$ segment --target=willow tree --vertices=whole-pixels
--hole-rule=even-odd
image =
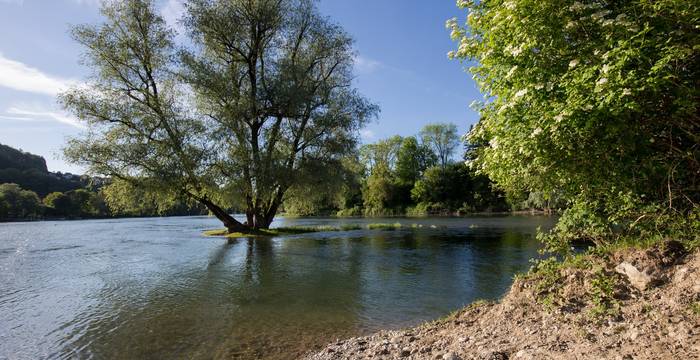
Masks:
[[[470,142],[479,145],[473,165],[510,191],[540,191],[548,197],[561,193],[569,202],[569,208],[558,223],[559,239],[582,238],[602,242],[627,234],[663,236],[671,231],[679,231],[697,239],[700,214],[700,132],[698,72],[700,40],[697,24],[700,8],[699,3],[677,0],[573,1],[494,0],[472,1],[459,0],[458,5],[468,11],[467,27],[462,27],[454,19],[447,23],[460,47],[449,56],[473,62],[470,71],[485,97],[479,108],[481,119],[469,135]],[[554,244],[568,250],[565,241]]]
[[[116,178],[131,185],[167,196],[184,196],[205,205],[231,232],[269,227],[288,189],[299,184],[313,168],[334,163],[356,147],[358,129],[378,110],[352,88],[352,40],[342,29],[320,16],[310,1],[300,0],[215,1],[193,0],[186,3],[187,48],[176,48],[173,32],[156,12],[152,0],[129,0],[106,3],[102,9],[106,22],[97,26],[77,26],[72,34],[86,49],[86,63],[94,72],[88,84],[61,95],[62,104],[90,126],[86,134],[69,142],[65,153],[70,160],[88,166],[91,172]],[[230,206],[245,208],[247,221],[241,224],[224,210]]]

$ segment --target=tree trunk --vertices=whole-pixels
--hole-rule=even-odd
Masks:
[[[202,204],[204,204],[211,213],[221,221],[227,229],[229,233],[238,232],[245,232],[251,229],[249,227],[241,223],[234,218],[230,215],[224,210],[212,202],[206,199],[201,199]]]

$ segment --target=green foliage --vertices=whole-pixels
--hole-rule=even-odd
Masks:
[[[465,61],[476,60],[469,69],[487,100],[476,105],[482,118],[469,135],[469,142],[483,145],[476,148],[470,164],[509,192],[541,193],[550,198],[561,197],[569,205],[551,236],[546,239],[552,249],[567,249],[569,240],[588,240],[601,244],[631,235],[659,238],[673,234],[690,241],[697,226],[685,219],[696,216],[700,195],[700,120],[697,109],[700,38],[696,24],[700,14],[700,4],[681,0],[602,2],[509,0],[505,1],[457,1],[468,13],[468,27],[460,27],[454,19],[447,22],[454,39],[459,42],[459,49],[448,55]]]
[[[361,193],[361,176],[362,166],[353,155],[342,159],[334,164],[321,164],[309,165],[309,171],[304,173],[305,178],[300,178],[297,184],[287,191],[284,201],[284,210],[288,215],[304,216],[336,213],[340,209],[352,208],[362,202]]]
[[[396,230],[402,228],[402,224],[397,222],[397,223],[390,224],[386,223],[372,223],[367,225],[367,228],[371,230]]]
[[[55,192],[48,195],[44,198],[43,202],[46,207],[46,215],[50,217],[82,218],[97,217],[102,217],[112,215],[109,210],[102,195],[103,194],[93,192],[86,189],[77,189],[65,193]]]
[[[400,147],[397,152],[396,171],[396,177],[401,184],[405,184],[411,186],[423,176],[424,171],[435,164],[437,160],[436,156],[429,147],[423,144],[419,144],[415,137],[411,136],[403,139]]]
[[[691,303],[689,307],[691,312],[695,315],[698,316],[700,316],[700,302],[696,301],[696,302]]]
[[[547,259],[537,261],[536,260],[528,275],[536,280],[535,294],[537,295],[537,300],[549,310],[553,310],[556,302],[559,296],[559,291],[563,283],[561,280],[561,272],[560,274],[561,265],[556,258],[552,257]]]
[[[206,214],[206,210],[201,206],[178,193],[159,191],[151,191],[156,186],[135,186],[130,182],[119,180],[115,180],[101,190],[101,194],[111,213],[118,216],[153,216],[176,215],[197,215]]]
[[[432,149],[433,152],[439,161],[440,166],[445,167],[450,163],[455,150],[459,145],[459,137],[456,125],[451,123],[436,123],[425,125],[421,130],[420,135],[424,144]]]
[[[486,177],[477,175],[465,165],[460,162],[443,167],[433,167],[428,169],[421,180],[417,181],[411,192],[412,200],[421,205],[420,209],[424,209],[429,213],[438,213],[443,212],[452,213],[458,210],[465,212],[485,211],[489,210],[500,211],[508,208],[502,195],[491,189],[490,183]]]
[[[77,26],[73,32],[74,37],[86,50],[85,58],[94,75],[87,85],[61,95],[62,104],[90,127],[87,135],[72,139],[65,153],[70,160],[89,167],[91,172],[119,179],[150,192],[189,197],[205,206],[230,229],[268,228],[288,189],[303,187],[315,169],[333,166],[356,148],[358,129],[378,113],[378,108],[361,96],[352,86],[353,51],[351,38],[338,26],[319,14],[313,1],[304,0],[262,1],[188,0],[183,24],[192,47],[177,50],[173,38],[174,34],[150,0],[108,1],[103,8],[104,22],[96,26]],[[224,208],[245,208],[247,226],[232,218]]]
[[[47,173],[48,171],[45,160],[43,157],[19,150],[18,150],[6,145],[0,144],[0,169],[4,169],[11,168],[21,170],[28,170],[32,169],[42,173]]]
[[[591,288],[590,295],[592,300],[593,306],[591,310],[591,315],[597,318],[608,316],[617,316],[619,312],[620,303],[614,298],[615,278],[610,275],[605,273],[602,269],[598,269],[594,274],[594,277],[591,281]]]
[[[43,210],[41,202],[37,194],[29,190],[23,190],[19,185],[10,183],[0,184],[0,219],[30,219],[38,217],[42,214]]]

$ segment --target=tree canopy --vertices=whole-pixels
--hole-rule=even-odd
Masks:
[[[469,135],[470,142],[484,145],[477,148],[473,166],[510,191],[539,191],[547,198],[557,194],[568,200],[569,206],[558,226],[560,239],[582,238],[600,242],[631,231],[662,235],[674,218],[697,230],[700,195],[700,118],[698,114],[698,53],[700,45],[697,23],[700,13],[700,3],[676,0],[604,2],[510,0],[506,1],[461,1],[457,3],[468,12],[467,27],[461,27],[454,18],[446,23],[460,47],[448,56],[470,62],[470,69],[485,98],[477,107],[482,118]]]
[[[116,178],[145,190],[174,197],[186,197],[202,203],[231,230],[268,227],[282,202],[286,191],[310,176],[319,166],[333,166],[354,149],[359,128],[378,112],[378,108],[360,95],[352,86],[353,51],[351,38],[338,26],[319,15],[311,0],[270,0],[252,1],[187,0],[184,22],[192,47],[179,49],[174,42],[172,31],[154,9],[152,0],[129,0],[104,4],[102,11],[106,22],[97,26],[84,25],[74,28],[74,38],[86,48],[86,63],[94,72],[87,86],[73,89],[61,96],[62,104],[90,126],[86,135],[70,141],[65,153],[70,160],[88,166],[91,172]],[[245,209],[247,223],[242,225],[224,210],[232,205]]]

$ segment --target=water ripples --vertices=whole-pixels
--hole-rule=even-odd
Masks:
[[[202,238],[201,230],[220,226],[213,218],[203,217],[135,219],[3,224],[0,240],[0,358],[32,359],[37,358],[220,358],[241,357],[292,358],[314,346],[341,337],[387,328],[410,325],[443,315],[476,298],[497,298],[507,287],[515,271],[526,269],[539,246],[531,237],[537,227],[552,222],[546,219],[521,217],[505,218],[378,220],[372,221],[436,223],[436,229],[332,232],[296,235],[271,239],[242,240],[229,244],[223,239]],[[362,223],[363,219],[344,220],[316,218],[276,221],[281,226],[337,225],[341,223]]]

